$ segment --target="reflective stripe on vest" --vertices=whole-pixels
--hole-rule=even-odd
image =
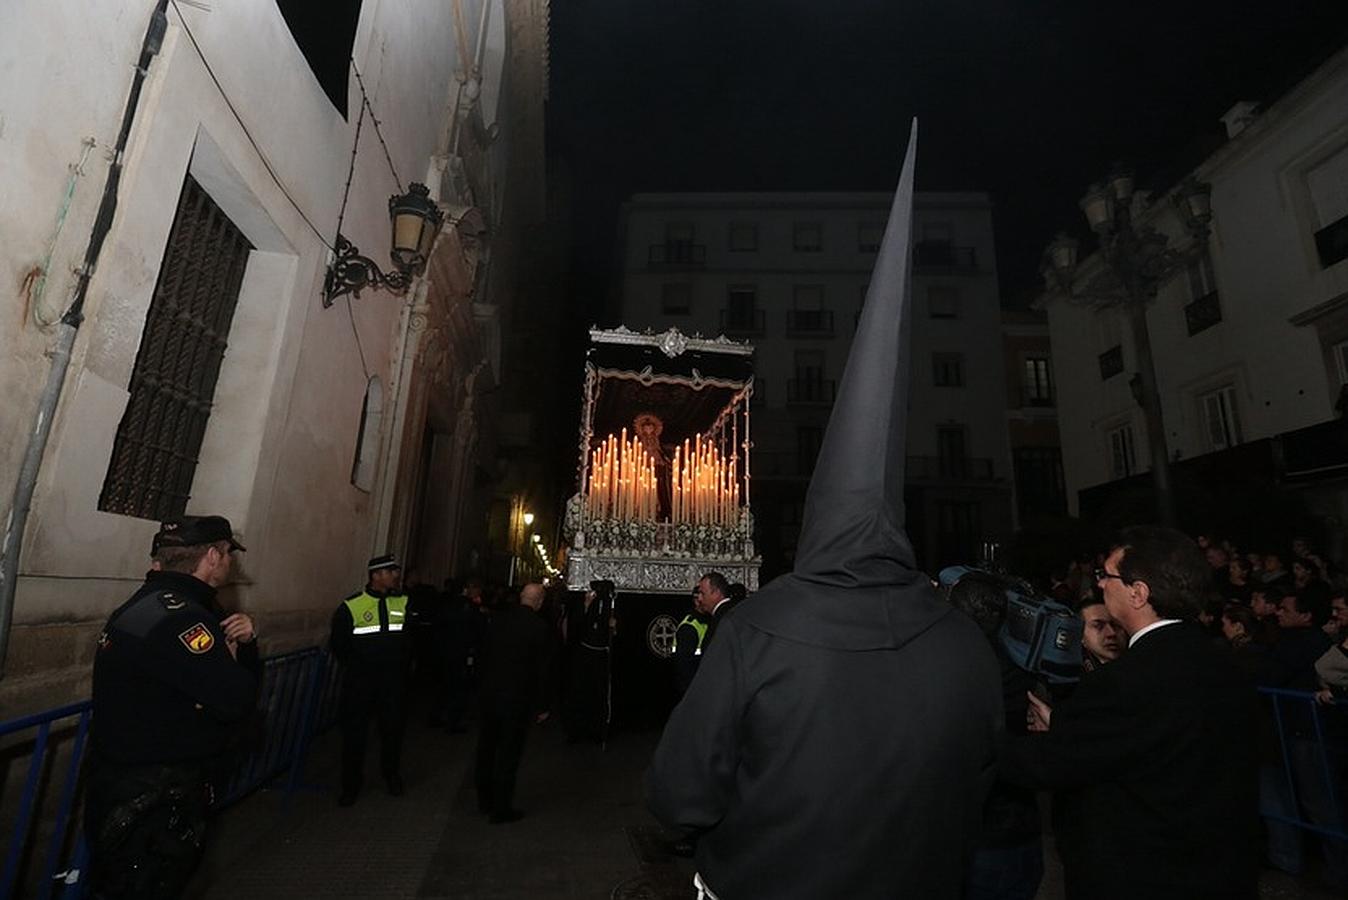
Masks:
[[[699,656],[702,654],[702,645],[708,629],[708,624],[692,614],[687,614],[677,627],[675,636],[672,647],[672,652],[677,652],[677,632],[685,625],[690,625],[694,628],[698,635],[697,647],[692,655]]]
[[[379,598],[365,591],[344,601],[352,617],[353,622],[352,635],[359,636],[384,632],[379,615]],[[408,597],[404,595],[392,595],[385,598],[388,612],[388,625],[387,632],[401,632],[404,627]]]

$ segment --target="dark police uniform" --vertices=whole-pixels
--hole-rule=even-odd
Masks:
[[[330,646],[343,668],[339,714],[343,735],[341,804],[353,803],[363,780],[366,739],[370,718],[377,718],[381,740],[381,770],[391,793],[401,794],[400,757],[406,707],[406,686],[410,657],[409,635],[406,629],[408,596],[400,593],[380,593],[368,587],[351,595],[340,604],[333,615]],[[372,572],[377,560],[371,561]]]
[[[203,846],[205,820],[215,788],[228,773],[228,750],[255,707],[261,668],[255,641],[237,646],[237,659],[228,651],[214,588],[187,573],[150,571],[142,588],[113,613],[99,639],[93,674],[93,714],[86,817],[96,897],[177,898],[195,868]]]

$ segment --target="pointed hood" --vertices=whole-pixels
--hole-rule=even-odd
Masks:
[[[912,223],[917,124],[914,120],[903,168],[845,370],[809,488],[793,573],[773,581],[743,611],[750,624],[777,635],[812,644],[854,650],[890,648],[902,645],[949,612],[949,607],[937,598],[928,578],[918,570],[904,526],[905,510],[903,500],[907,408],[910,376],[909,332]]]

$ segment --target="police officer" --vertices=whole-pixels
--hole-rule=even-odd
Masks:
[[[672,653],[675,665],[675,684],[678,696],[682,697],[687,690],[696,674],[709,624],[699,588],[694,586],[692,594],[693,607],[678,625],[675,635]]]
[[[207,813],[216,788],[229,773],[229,751],[255,707],[261,672],[253,623],[244,613],[224,614],[216,599],[216,589],[228,580],[233,553],[245,548],[235,540],[229,521],[221,516],[185,516],[164,523],[153,541],[151,566],[143,585],[113,613],[99,637],[93,672],[93,713],[85,823],[91,854],[93,896],[104,898],[178,898],[202,855]]]
[[[343,600],[333,615],[330,648],[341,664],[342,676],[339,714],[343,737],[340,806],[354,805],[362,783],[368,725],[372,717],[377,718],[381,744],[381,769],[389,795],[399,796],[404,792],[399,763],[406,708],[406,688],[410,650],[406,624],[408,599],[400,590],[401,568],[393,555],[383,555],[369,559],[367,587]]]

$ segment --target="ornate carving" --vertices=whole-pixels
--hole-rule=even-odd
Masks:
[[[665,355],[671,358],[681,355],[688,348],[688,340],[677,328],[673,327],[658,337],[658,346]]]
[[[746,356],[754,354],[754,348],[751,344],[736,342],[722,335],[714,339],[708,339],[698,336],[688,337],[674,327],[660,334],[636,332],[622,325],[614,329],[608,330],[593,328],[589,332],[592,343],[601,343],[656,347],[672,358],[691,349]]]
[[[759,560],[691,559],[642,559],[583,554],[573,550],[568,560],[567,585],[572,590],[585,590],[591,580],[604,579],[613,581],[619,591],[642,593],[669,593],[686,594],[702,575],[713,570],[721,572],[730,581],[743,583],[750,593],[759,589]]]

